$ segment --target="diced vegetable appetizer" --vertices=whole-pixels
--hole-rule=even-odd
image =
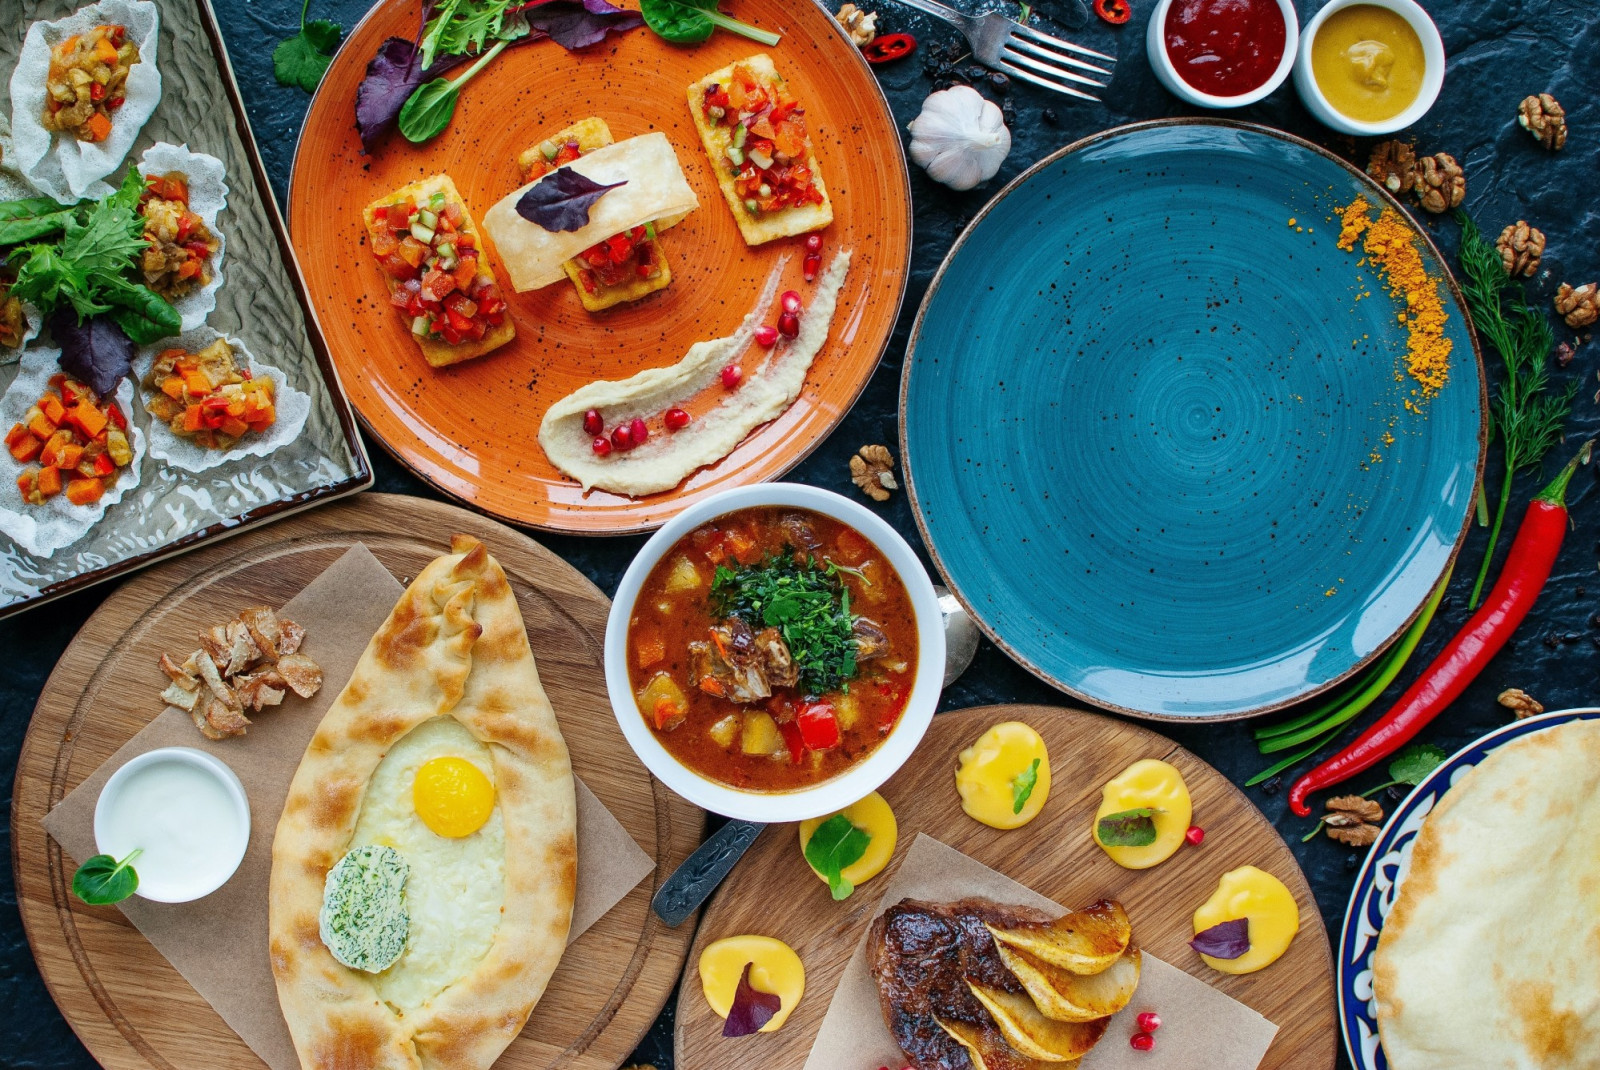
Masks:
[[[398,283],[391,291],[391,303],[410,318],[413,335],[452,345],[483,340],[486,334],[506,323],[507,307],[491,270],[484,264],[476,234],[464,226],[466,210],[439,190],[420,202],[408,196],[375,208],[372,250],[386,273]]]
[[[53,48],[46,86],[46,105],[42,120],[45,129],[65,133],[87,142],[102,142],[111,134],[113,113],[125,103],[127,77],[133,64],[140,62],[138,46],[127,39],[125,27],[118,25],[100,25],[86,33],[68,37]]]
[[[63,492],[73,505],[88,505],[98,501],[134,459],[126,416],[114,400],[101,405],[86,385],[59,374],[50,378],[50,388],[6,434],[5,443],[14,460],[27,466],[16,481],[24,503],[41,505]]]
[[[700,106],[708,124],[727,135],[719,162],[731,175],[737,193],[746,211],[754,215],[810,204],[822,205],[826,198],[808,163],[808,141],[803,110],[780,78],[761,78],[747,64],[733,64],[728,80],[707,86]]]
[[[163,175],[151,175],[146,178],[146,190],[140,201],[140,211],[145,220],[144,235],[149,244],[142,256],[141,266],[147,287],[169,301],[178,300],[194,289],[209,284],[213,275],[212,262],[220,243],[200,215],[191,210],[187,176],[176,171]]]
[[[232,346],[221,337],[196,354],[177,347],[160,353],[143,383],[150,396],[144,407],[151,415],[167,424],[172,433],[210,449],[230,450],[246,434],[265,432],[276,420],[276,409],[273,380],[236,365]]]

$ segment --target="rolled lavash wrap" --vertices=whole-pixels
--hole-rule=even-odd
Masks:
[[[540,288],[566,279],[563,263],[601,241],[638,226],[667,217],[680,216],[698,207],[698,199],[688,184],[666,134],[655,132],[606,145],[563,166],[601,185],[624,183],[608,190],[589,207],[589,222],[575,231],[550,231],[520,216],[516,206],[529,189],[559,172],[553,171],[505,196],[486,213],[483,220],[517,293]]]

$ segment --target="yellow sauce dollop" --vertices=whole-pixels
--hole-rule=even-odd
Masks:
[[[1320,26],[1312,43],[1312,71],[1318,87],[1335,111],[1361,122],[1383,122],[1401,114],[1418,98],[1427,64],[1418,34],[1401,14],[1372,4],[1358,4],[1336,11]]]
[[[884,799],[875,792],[839,812],[857,828],[865,832],[871,838],[862,855],[858,860],[842,869],[841,875],[853,885],[859,885],[877,875],[885,868],[892,856],[897,842],[897,823],[892,810]],[[822,817],[804,820],[799,824],[799,837],[802,856],[812,836],[820,825],[835,815],[831,814]],[[827,878],[813,867],[812,871],[826,883]]]
[[[1034,729],[1020,721],[995,724],[959,755],[956,785],[965,812],[975,820],[998,829],[1014,829],[1026,824],[1039,814],[1048,799],[1051,781],[1049,758],[1044,741]],[[1017,788],[1037,760],[1034,785],[1018,811],[1016,806]]]
[[[1299,928],[1299,910],[1292,894],[1279,879],[1253,866],[1246,866],[1223,874],[1216,893],[1194,913],[1193,924],[1196,935],[1223,922],[1243,918],[1248,918],[1249,950],[1240,958],[1227,960],[1201,955],[1206,964],[1220,972],[1231,974],[1251,973],[1270,965],[1286,951]]]
[[[756,991],[780,996],[781,1007],[760,1032],[774,1032],[782,1026],[803,995],[805,984],[805,971],[800,959],[789,945],[774,938],[757,935],[737,935],[718,940],[706,946],[701,955],[698,966],[703,993],[709,1005],[721,1017],[726,1018],[732,1006],[745,966],[750,965],[750,984]]]
[[[1146,869],[1166,861],[1183,843],[1192,818],[1192,804],[1190,794],[1180,772],[1171,764],[1155,759],[1144,759],[1135,763],[1104,786],[1102,803],[1096,815],[1093,833],[1095,841],[1117,865],[1132,869]],[[1151,818],[1157,835],[1153,843],[1142,847],[1106,845],[1099,840],[1099,823],[1102,818],[1127,811],[1146,808],[1158,811]]]

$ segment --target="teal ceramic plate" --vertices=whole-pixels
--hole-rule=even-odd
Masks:
[[[1121,127],[1070,146],[1022,174],[975,218],[947,257],[919,311],[902,380],[902,437],[915,516],[940,572],[989,636],[1033,673],[1077,697],[1130,714],[1160,719],[1223,720],[1263,713],[1314,695],[1354,673],[1402,632],[1450,564],[1467,529],[1487,433],[1482,368],[1455,285],[1425,234],[1413,237],[1442,299],[1451,351],[1448,382],[1425,400],[1408,372],[1401,306],[1360,252],[1339,250],[1339,208],[1363,195],[1376,209],[1399,206],[1370,179],[1320,148],[1278,132],[1229,122],[1176,120]]]

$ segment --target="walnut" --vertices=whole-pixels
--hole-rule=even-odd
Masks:
[[[844,3],[835,18],[845,30],[852,43],[860,48],[872,42],[876,36],[876,13],[866,12],[852,3]]]
[[[1414,182],[1414,190],[1420,199],[1421,205],[1427,211],[1437,214],[1458,206],[1463,202],[1465,191],[1465,178],[1463,169],[1453,156],[1443,152],[1420,159]]]
[[[1505,270],[1510,277],[1522,276],[1531,277],[1537,272],[1546,244],[1546,238],[1543,232],[1531,226],[1526,221],[1521,220],[1504,228],[1496,243]]]
[[[1329,812],[1324,818],[1325,823],[1338,827],[1350,827],[1361,822],[1374,823],[1381,823],[1384,817],[1382,806],[1375,800],[1356,795],[1348,795],[1329,799],[1324,805]]]
[[[1554,299],[1555,310],[1563,316],[1567,325],[1575,330],[1592,325],[1600,318],[1600,284],[1592,282],[1576,288],[1564,283],[1560,285]]]
[[[1515,688],[1509,688],[1500,693],[1497,699],[1498,703],[1514,712],[1518,720],[1541,714],[1546,710],[1544,706],[1523,690]]]
[[[1523,98],[1518,107],[1518,123],[1548,151],[1559,151],[1566,143],[1567,131],[1564,108],[1549,93],[1543,93]]]
[[[1414,149],[1410,144],[1396,140],[1381,142],[1373,148],[1366,170],[1369,175],[1380,182],[1391,194],[1400,195],[1413,188],[1415,182],[1416,160]]]
[[[888,500],[891,491],[899,488],[892,471],[895,461],[891,452],[884,445],[868,445],[862,447],[857,455],[851,457],[850,466],[853,482],[873,500],[881,502]]]
[[[1352,847],[1367,847],[1375,843],[1381,831],[1379,827],[1371,824],[1361,824],[1351,827],[1328,827],[1328,835],[1336,841]]]

